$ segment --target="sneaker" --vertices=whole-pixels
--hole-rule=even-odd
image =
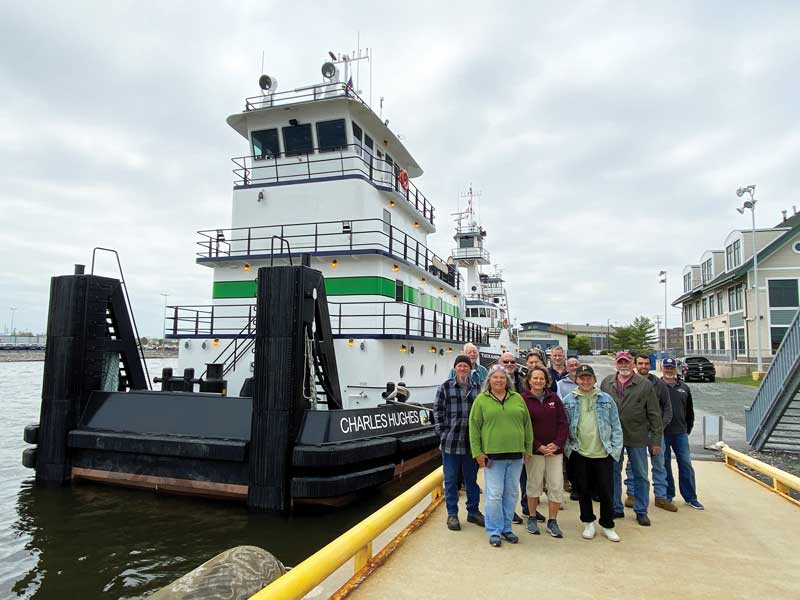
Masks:
[[[663,509],[669,512],[677,512],[678,508],[672,502],[667,500],[663,498],[655,498],[655,506]]]
[[[601,527],[602,531],[609,540],[613,542],[620,542],[620,537],[617,533],[614,528],[609,528]]]
[[[540,531],[538,525],[538,521],[536,518],[528,517],[527,529],[528,533],[536,535],[540,535]]]
[[[701,503],[696,499],[689,501],[686,502],[686,504],[693,508],[697,510],[704,510],[704,505]]]
[[[628,494],[624,502],[624,506],[628,508],[634,508],[635,504],[635,497]]]
[[[467,518],[467,522],[475,524],[481,527],[485,527],[485,519],[483,514],[479,511],[472,514],[468,514]]]
[[[563,535],[560,529],[556,520],[552,519],[553,520],[548,520],[547,525],[547,529],[551,536],[555,538],[563,538]]]
[[[621,519],[625,517],[625,515],[624,511],[615,511],[613,517],[615,519]]]
[[[530,516],[529,507],[528,509],[527,507],[522,509],[522,516],[524,517],[528,517]]]
[[[512,518],[512,523],[515,524],[522,524],[523,520],[521,516],[520,516],[515,512]]]
[[[596,533],[594,522],[589,522],[591,523],[586,523],[582,535],[583,539],[592,539],[595,537]]]
[[[636,516],[637,523],[641,526],[650,526],[651,522],[647,514],[645,513],[637,513]]]
[[[576,490],[572,489],[574,490],[570,493],[570,500],[574,501],[578,501],[580,498],[579,494]]]
[[[500,547],[502,542],[500,536],[495,535],[491,535],[493,536],[490,536],[489,541],[490,545],[494,547]]]
[[[447,529],[454,531],[458,531],[461,529],[459,520],[457,515],[451,515],[447,517]]]
[[[515,534],[514,533],[509,531],[510,532],[505,532],[501,533],[501,536],[510,543],[514,544],[518,543],[519,539],[519,537]]]
[[[544,516],[537,510],[535,514],[536,520],[540,522],[545,522],[546,520]]]

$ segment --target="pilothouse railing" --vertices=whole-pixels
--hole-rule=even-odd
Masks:
[[[333,335],[337,337],[374,337],[378,336],[407,337],[422,337],[456,343],[470,342],[484,346],[489,342],[486,329],[469,321],[433,309],[398,301],[376,302],[328,302]],[[241,339],[255,337],[255,306],[247,304],[209,306],[173,306],[165,334],[167,338]],[[230,344],[220,354],[226,354]]]
[[[202,258],[238,257],[245,258],[255,256],[273,258],[278,244],[273,244],[273,239],[280,238],[294,254],[325,252],[364,250],[372,249],[386,252],[391,256],[411,263],[425,270],[451,286],[460,289],[460,275],[455,265],[450,264],[409,234],[380,219],[359,219],[353,220],[314,222],[228,229],[219,229],[199,231],[200,239],[197,243],[201,250],[196,254]],[[282,243],[278,252],[284,252]]]
[[[273,184],[347,176],[358,176],[366,179],[381,190],[391,192],[415,208],[429,223],[434,224],[434,207],[420,190],[409,180],[406,188],[401,184],[400,167],[383,156],[379,157],[362,144],[344,144],[328,147],[308,147],[300,151],[273,153],[266,151],[259,156],[243,156],[230,159],[237,166],[233,170],[235,177],[234,186],[242,186],[264,184]]]

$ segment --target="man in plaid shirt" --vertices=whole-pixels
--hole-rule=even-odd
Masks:
[[[469,452],[468,420],[473,401],[480,391],[479,387],[470,375],[472,364],[470,358],[465,355],[460,355],[455,359],[454,366],[455,376],[444,382],[438,389],[434,405],[434,429],[441,439],[440,447],[444,470],[444,482],[448,529],[456,531],[461,529],[458,517],[458,473],[462,472],[467,494],[467,521],[484,527],[484,517],[478,509],[480,491],[477,482],[478,465]]]

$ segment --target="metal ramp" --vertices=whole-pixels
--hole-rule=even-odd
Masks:
[[[747,441],[753,449],[759,451],[764,449],[794,451],[800,452],[800,383],[800,312],[793,320],[754,399],[752,406],[745,409]]]

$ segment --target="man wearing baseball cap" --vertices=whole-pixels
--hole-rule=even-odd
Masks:
[[[648,441],[654,440],[650,450],[654,455],[661,451],[660,444],[663,433],[662,417],[657,396],[649,381],[634,371],[632,355],[626,351],[616,353],[615,360],[617,372],[606,377],[601,384],[601,390],[610,395],[616,402],[622,427],[625,453],[633,468],[635,511],[638,525],[649,526],[651,523],[647,513],[649,502],[650,483],[648,477]],[[621,496],[622,480],[622,454],[615,463],[614,476],[614,502],[615,518],[624,518],[624,507]]]
[[[458,485],[459,471],[462,473],[467,495],[467,521],[483,528],[484,517],[478,509],[480,491],[477,482],[478,467],[470,452],[468,433],[468,419],[473,402],[480,391],[479,386],[471,376],[472,364],[470,357],[463,355],[458,355],[454,362],[455,375],[443,383],[438,389],[434,404],[434,430],[440,437],[440,447],[443,462],[445,498],[448,516],[447,521],[448,529],[456,531],[461,529],[458,517]]]
[[[682,381],[677,378],[677,365],[674,358],[665,358],[662,363],[663,381],[668,389],[672,405],[673,416],[671,421],[664,429],[664,454],[667,482],[667,498],[671,501],[675,495],[675,484],[671,467],[671,453],[674,451],[678,466],[680,492],[687,504],[694,509],[703,510],[704,506],[699,501],[697,497],[695,475],[691,462],[689,447],[689,438],[694,422],[694,416],[692,396],[690,388]]]

